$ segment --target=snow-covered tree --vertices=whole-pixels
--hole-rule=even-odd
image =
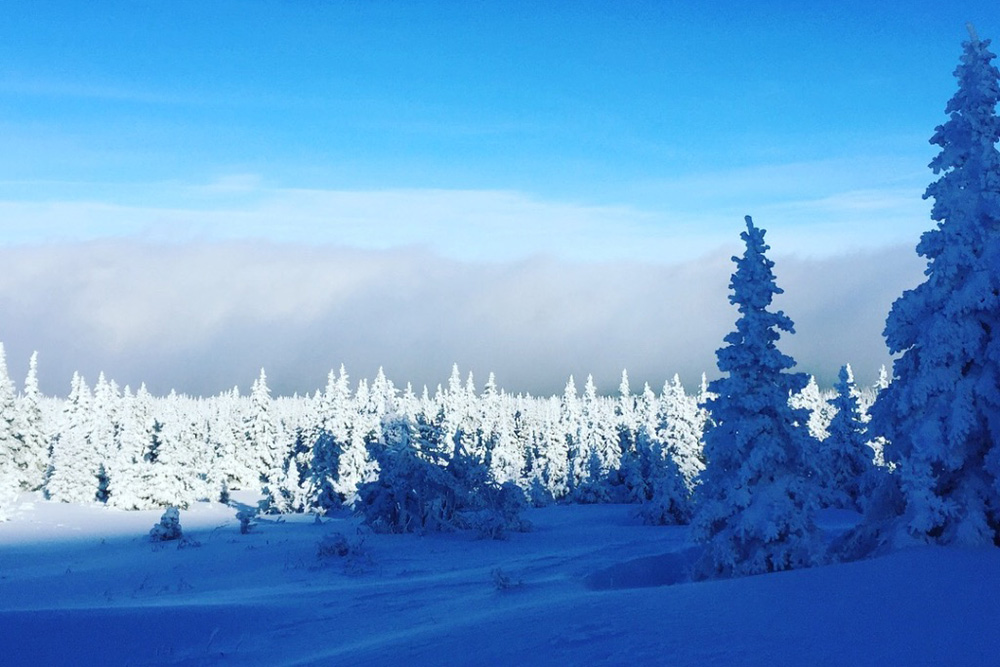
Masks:
[[[102,462],[97,449],[91,443],[93,396],[85,380],[75,372],[71,382],[71,390],[63,409],[58,437],[53,441],[51,466],[44,491],[50,499],[66,502],[91,502],[96,500],[98,488],[98,476]]]
[[[708,385],[715,397],[707,401],[713,422],[704,435],[705,468],[696,491],[696,513],[692,522],[692,536],[705,547],[694,574],[700,578],[747,575],[809,566],[815,562],[818,551],[818,533],[814,523],[815,494],[804,457],[808,446],[807,415],[788,406],[788,394],[802,390],[808,380],[804,374],[788,372],[796,362],[775,347],[782,332],[793,333],[793,322],[781,311],[769,312],[773,296],[783,291],[774,284],[773,262],[765,256],[764,230],[755,227],[747,215],[747,230],[740,235],[747,247],[742,257],[733,257],[737,267],[730,283],[730,302],[739,308],[736,330],[724,337],[727,345],[717,351],[718,369],[727,375]]]
[[[561,499],[567,496],[570,491],[570,440],[567,436],[561,403],[557,398],[539,403],[533,403],[531,409],[525,404],[525,411],[535,414],[532,440],[535,451],[534,458],[537,475],[549,496],[554,499]],[[544,501],[544,494],[540,494],[540,500]]]
[[[285,457],[284,444],[279,442],[277,421],[273,413],[272,399],[265,372],[262,367],[258,379],[254,381],[251,390],[249,411],[244,421],[245,433],[245,446],[256,455],[256,467],[260,477],[260,482],[265,485],[273,478],[280,478]]]
[[[365,420],[359,418],[351,430],[349,437],[338,457],[338,471],[336,480],[333,485],[334,490],[340,497],[343,504],[352,505],[358,500],[357,491],[359,486],[376,478],[378,471],[377,458],[373,458],[369,450],[369,446],[377,447],[378,443],[375,427],[368,428],[364,427]],[[381,433],[380,425],[377,430]]]
[[[828,427],[828,435],[821,444],[820,483],[823,488],[824,502],[829,506],[851,509],[862,509],[862,496],[870,490],[873,462],[873,452],[868,443],[867,428],[860,410],[858,397],[850,367],[845,365],[840,371],[835,389],[837,393],[829,402],[835,413]]]
[[[9,519],[12,513],[16,503],[18,491],[18,477],[12,462],[0,456],[0,521],[5,521]]]
[[[672,381],[665,383],[660,397],[656,431],[658,439],[665,444],[666,450],[677,465],[688,488],[693,489],[698,476],[704,468],[702,448],[702,418],[695,399],[687,396],[681,383],[679,376],[675,374]]]
[[[209,431],[213,446],[217,452],[222,466],[222,473],[229,489],[260,490],[260,475],[258,458],[255,450],[248,445],[243,414],[243,404],[238,387],[231,389],[215,399],[210,415]]]
[[[7,373],[4,349],[0,343],[0,522],[8,519],[16,500],[18,491],[25,479],[25,475],[18,460],[22,453],[23,444],[17,436],[17,412],[15,402],[14,387]]]
[[[18,418],[14,385],[8,374],[4,349],[0,343],[0,485],[8,486],[15,490],[19,488],[24,475],[19,466],[22,444],[17,434]]]
[[[446,467],[447,460],[442,458],[441,443],[421,440],[424,436],[436,439],[441,436],[440,428],[425,428],[430,425],[424,422],[413,428],[404,421],[393,425],[392,432],[397,435],[382,447],[373,447],[372,452],[378,463],[379,473],[377,478],[367,480],[358,485],[356,507],[367,524],[377,531],[397,533],[446,531],[457,529],[455,514],[461,491],[454,476]]]
[[[108,504],[120,509],[146,509],[157,506],[148,502],[147,497],[150,459],[155,460],[159,445],[158,432],[154,434],[153,400],[143,384],[134,396],[127,386],[122,398],[119,413],[119,427],[117,448],[106,464],[110,478],[110,484]]]
[[[648,525],[676,525],[685,524],[690,521],[692,508],[691,493],[675,461],[660,443],[655,441],[642,448],[648,457],[647,497],[642,500],[638,513],[639,517]],[[640,438],[645,436],[644,430]]]
[[[792,407],[806,410],[808,417],[807,426],[812,437],[818,441],[827,438],[829,424],[832,417],[832,411],[827,401],[824,397],[814,377],[810,376],[806,386],[799,392],[791,395],[789,400]]]
[[[565,387],[560,405],[559,422],[559,431],[566,444],[569,462],[569,473],[567,481],[568,491],[572,494],[588,479],[590,464],[590,452],[584,449],[585,444],[582,440],[580,434],[583,415],[581,403],[573,376],[570,376]]]
[[[938,222],[935,229],[925,232],[915,250],[927,260],[926,281],[895,300],[883,331],[891,353],[900,355],[893,364],[893,382],[880,393],[872,410],[871,431],[886,438],[885,459],[898,465],[897,474],[907,504],[900,529],[885,538],[971,545],[1000,543],[1000,155],[996,148],[1000,127],[996,114],[1000,76],[987,40],[980,40],[971,29],[957,70],[958,91],[945,107],[950,119],[937,128],[930,142],[941,149],[930,165],[939,178],[928,187],[924,198],[934,198],[931,217]]]
[[[42,397],[39,387],[37,373],[37,351],[30,356],[29,368],[24,384],[24,390],[17,404],[17,437],[20,442],[20,446],[14,457],[21,479],[21,488],[28,490],[37,490],[43,486],[48,465],[48,439],[41,406]]]

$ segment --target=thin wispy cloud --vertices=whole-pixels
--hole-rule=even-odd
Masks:
[[[912,243],[927,226],[929,204],[921,199],[916,176],[890,176],[869,180],[850,172],[852,164],[838,161],[733,170],[638,185],[637,203],[619,204],[543,198],[519,191],[412,188],[356,190],[274,187],[256,173],[233,173],[202,184],[166,183],[129,186],[116,196],[113,186],[93,188],[105,196],[98,199],[71,198],[74,188],[67,188],[67,198],[38,201],[10,196],[27,188],[0,184],[0,213],[10,222],[0,242],[31,243],[123,237],[180,241],[252,239],[297,243],[331,244],[368,249],[420,246],[450,258],[477,261],[505,261],[541,255],[576,261],[640,260],[650,262],[677,262],[737,243],[742,215],[753,213],[772,234],[776,251],[821,257],[854,249],[870,250],[894,244]]]

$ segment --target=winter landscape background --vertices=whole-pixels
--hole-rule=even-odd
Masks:
[[[1000,119],[1000,75],[986,35],[995,33],[986,4],[843,5],[825,11],[728,3],[708,9],[640,2],[540,7],[528,14],[514,6],[228,3],[146,8],[110,1],[88,8],[16,4],[0,33],[7,146],[0,173],[0,655],[4,664],[989,664],[999,642],[995,581],[1000,550]]]

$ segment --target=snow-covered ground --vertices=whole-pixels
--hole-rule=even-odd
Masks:
[[[359,535],[357,522],[347,514],[315,523],[312,517],[265,518],[247,535],[240,534],[235,507],[205,503],[180,513],[188,543],[151,543],[146,535],[161,512],[124,512],[96,506],[58,504],[25,494],[13,520],[0,525],[0,665],[207,665],[439,665],[443,664],[676,665],[919,665],[996,664],[1000,635],[1000,550],[914,549],[875,560],[733,580],[698,583],[680,582],[690,551],[685,529],[643,526],[631,518],[632,506],[551,506],[527,513],[536,529],[501,541],[478,540],[469,534]],[[318,544],[336,531],[347,537],[354,553],[320,555]],[[833,530],[851,517],[826,515]]]

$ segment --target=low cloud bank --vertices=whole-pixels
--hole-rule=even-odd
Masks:
[[[395,383],[434,386],[446,380],[453,362],[475,374],[479,387],[491,370],[506,390],[542,394],[559,392],[571,373],[581,382],[591,372],[603,392],[615,391],[622,368],[628,369],[635,390],[648,380],[656,389],[676,372],[692,388],[704,371],[715,374],[715,352],[737,317],[727,298],[734,246],[692,261],[667,265],[635,262],[574,263],[540,257],[508,263],[462,263],[420,249],[372,250],[240,242],[164,245],[122,240],[0,249],[0,341],[5,342],[11,375],[20,384],[32,350],[39,350],[42,390],[65,395],[74,369],[93,382],[100,370],[123,385],[145,383],[155,393],[213,394],[237,385],[246,391],[261,366],[266,368],[274,394],[308,393],[324,386],[327,371],[344,363],[352,378],[371,377],[380,365]],[[920,282],[923,263],[908,246],[820,259],[775,256],[778,285],[786,291],[775,304],[795,320],[797,333],[779,343],[806,370],[828,385],[843,362],[852,362],[860,382],[872,382],[880,364],[889,362],[881,333],[892,300]]]

